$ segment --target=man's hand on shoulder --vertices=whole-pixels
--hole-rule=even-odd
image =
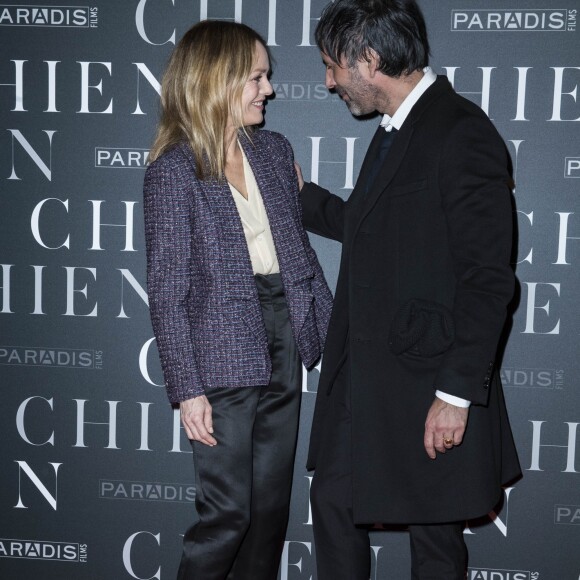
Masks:
[[[299,164],[295,161],[294,164],[298,180],[299,188],[301,191],[303,187],[305,182],[303,176],[301,168]]]
[[[437,452],[444,453],[462,442],[468,419],[469,409],[456,406],[446,402],[438,398],[435,398],[429,410],[425,424],[424,443],[425,449],[428,455],[432,459],[436,459]]]

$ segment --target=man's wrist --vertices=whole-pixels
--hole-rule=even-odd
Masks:
[[[458,407],[465,408],[469,408],[472,403],[468,400],[464,399],[438,390],[436,390],[435,395],[440,399],[448,403]]]

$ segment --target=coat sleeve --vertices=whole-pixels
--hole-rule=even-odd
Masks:
[[[188,297],[194,290],[191,286],[192,255],[191,251],[192,233],[192,221],[191,187],[194,177],[185,162],[170,162],[163,157],[147,168],[144,183],[144,209],[147,262],[147,282],[151,320],[158,348],[169,400],[174,403],[204,394],[202,383],[193,348],[193,340],[187,306]]]
[[[345,203],[343,199],[331,193],[327,190],[313,183],[306,182],[300,192],[300,198],[302,206],[303,222],[305,228],[310,232],[341,242],[343,241]]]
[[[439,183],[443,209],[445,216],[455,280],[453,315],[455,327],[455,342],[445,355],[436,377],[435,388],[483,406],[487,403],[498,343],[506,320],[507,307],[513,296],[515,276],[510,263],[512,243],[512,207],[509,181],[507,152],[504,143],[487,117],[470,115],[457,122],[450,132],[440,166]]]

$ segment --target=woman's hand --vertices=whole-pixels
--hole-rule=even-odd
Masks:
[[[218,443],[213,436],[212,408],[206,396],[203,395],[180,402],[180,414],[182,423],[189,439],[197,441],[209,446],[214,446]]]
[[[299,186],[299,190],[301,190],[304,184],[304,180],[301,169],[300,165],[295,161],[294,164],[298,179]]]

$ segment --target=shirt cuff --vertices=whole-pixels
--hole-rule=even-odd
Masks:
[[[471,404],[470,400],[463,399],[436,389],[435,395],[440,399],[448,403],[458,407],[465,408],[469,408]]]

